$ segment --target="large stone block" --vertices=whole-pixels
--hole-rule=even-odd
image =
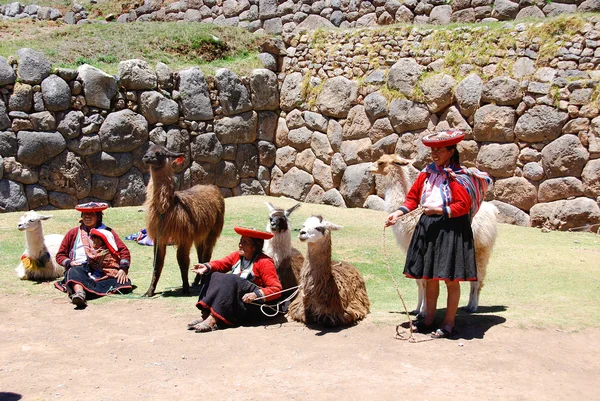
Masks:
[[[208,87],[203,73],[198,67],[193,67],[179,72],[179,90],[181,97],[181,105],[184,118],[188,120],[203,121],[212,120],[214,116],[211,104]]]
[[[140,146],[148,140],[148,122],[143,116],[128,109],[123,110],[111,113],[106,117],[99,130],[98,134],[101,140],[102,146],[102,150],[106,152],[128,152]]]
[[[589,158],[589,153],[581,143],[578,137],[574,135],[564,135],[545,146],[542,150],[542,163],[545,173],[548,178],[561,177],[567,176],[580,177],[584,166]]]
[[[358,84],[344,77],[337,77],[326,80],[321,91],[317,97],[316,102],[316,106],[320,112],[328,116],[340,118],[346,117],[358,95]]]
[[[571,228],[581,228],[586,227],[595,228],[600,222],[600,208],[594,200],[582,197],[571,200],[562,200],[546,203],[538,203],[530,209],[531,226],[536,227],[544,227],[559,230],[567,230]]]
[[[496,178],[509,177],[513,176],[516,167],[516,163],[519,153],[519,149],[517,145],[513,143],[509,144],[496,144],[492,143],[481,146],[477,157],[476,164],[477,168],[488,173]]]
[[[374,190],[374,179],[372,175],[368,173],[371,163],[360,163],[362,164],[351,165],[346,168],[342,178],[339,191],[348,207],[361,207],[365,203],[366,199]]]

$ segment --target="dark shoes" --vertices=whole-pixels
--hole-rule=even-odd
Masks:
[[[431,325],[426,325],[423,320],[419,320],[421,321],[416,321],[413,325],[413,332],[425,334],[431,333],[434,331],[435,327],[435,323],[429,324]]]
[[[450,331],[444,328],[440,328],[431,333],[431,337],[435,339],[447,338],[451,338],[457,334],[457,331],[453,329]]]
[[[70,296],[71,300],[71,302],[75,305],[80,308],[87,306],[86,297],[86,293],[83,291],[78,291]]]

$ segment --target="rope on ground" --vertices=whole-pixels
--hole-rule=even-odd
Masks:
[[[296,296],[300,289],[300,285],[298,286],[289,288],[269,295],[271,296],[283,293],[291,290],[295,290],[293,293],[283,300],[279,301],[276,305],[270,305],[262,303],[251,302],[249,303],[253,305],[260,306],[260,309],[263,314],[268,317],[274,317],[281,313],[285,313],[280,310],[280,306],[286,302],[292,299]],[[256,300],[262,300],[267,298],[267,296],[257,297]],[[275,312],[272,314],[268,313],[265,309],[269,309]]]
[[[401,293],[397,282],[392,273],[387,253],[386,240],[386,228],[384,225],[383,234],[383,248],[384,258],[386,262],[386,267],[390,277],[395,287],[397,293],[403,305],[409,327],[409,334],[407,338],[403,333],[400,333],[401,323],[396,326],[396,333],[394,338],[414,343],[422,342],[431,340],[431,338],[427,339],[417,340],[413,334],[413,327],[410,316],[403,297]],[[401,216],[399,220],[409,221],[410,220],[417,220],[423,212],[422,208],[421,207]]]

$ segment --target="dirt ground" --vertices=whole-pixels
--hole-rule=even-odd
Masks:
[[[309,328],[294,322],[222,330],[199,334],[186,330],[186,324],[197,316],[192,297],[189,309],[182,312],[160,299],[140,299],[90,303],[85,310],[77,310],[57,292],[57,297],[0,295],[0,400],[195,400],[216,399],[239,400],[337,400],[341,399],[420,400],[586,400],[599,399],[596,387],[600,362],[600,329],[591,329],[571,333],[554,330],[520,329],[503,318],[487,313],[462,318],[461,332],[455,339],[435,340],[414,344],[394,339],[395,325],[402,321],[402,316],[385,313],[372,314],[364,321],[353,327],[331,331]]]

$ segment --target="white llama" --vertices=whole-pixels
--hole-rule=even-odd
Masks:
[[[488,262],[497,236],[497,208],[489,202],[483,202],[479,210],[473,219],[471,224],[474,238],[474,242],[478,280],[470,282],[470,288],[469,301],[465,309],[470,312],[476,312],[479,304],[479,296],[484,284]],[[409,175],[410,161],[394,155],[384,155],[376,162],[371,165],[370,172],[383,176],[385,191],[385,203],[386,211],[390,213],[398,209],[404,202],[412,181]],[[417,219],[401,219],[392,227],[398,245],[406,254],[417,222]],[[418,305],[414,312],[421,317],[425,317],[425,280],[418,279]]]
[[[47,220],[53,216],[41,215],[33,211],[28,211],[20,219],[18,225],[18,231],[25,231],[26,237],[26,248],[22,256],[19,264],[15,270],[19,278],[23,280],[52,280],[61,276],[64,272],[64,268],[56,262],[55,257],[58,250],[63,239],[63,235],[55,234],[44,236],[42,225],[42,220]]]
[[[268,202],[265,202],[269,210],[269,222],[265,230],[274,234],[273,238],[265,241],[263,251],[265,254],[273,259],[283,290],[297,286],[300,273],[304,260],[304,258],[300,251],[293,247],[291,243],[291,236],[292,226],[289,217],[293,211],[300,207],[299,203],[288,209],[277,208]],[[291,295],[286,293],[285,296]]]

